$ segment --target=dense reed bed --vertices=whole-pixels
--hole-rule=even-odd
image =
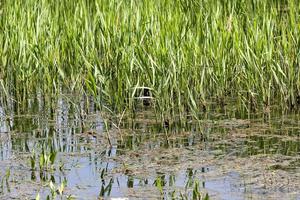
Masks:
[[[183,113],[187,111],[194,113],[204,108],[208,99],[215,98],[221,103],[226,103],[226,98],[235,98],[243,108],[257,108],[278,103],[286,108],[295,107],[300,99],[300,79],[299,62],[300,44],[299,40],[300,22],[300,2],[295,0],[270,0],[266,1],[252,0],[149,0],[142,1],[132,0],[60,0],[25,0],[1,0],[0,5],[0,86],[2,95],[11,95],[18,100],[23,100],[28,94],[43,93],[52,94],[69,91],[87,92],[96,96],[98,100],[107,103],[113,110],[121,112],[126,108],[133,108],[138,101],[138,97],[144,98],[145,94],[152,97],[152,103],[159,112],[170,113]]]

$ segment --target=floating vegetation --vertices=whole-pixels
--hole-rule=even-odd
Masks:
[[[299,115],[281,115],[270,113],[270,118],[265,119],[264,113],[254,113],[249,116],[236,113],[235,107],[226,106],[226,110],[222,113],[212,104],[209,112],[198,121],[190,120],[183,127],[181,122],[174,119],[167,128],[161,126],[161,122],[157,120],[155,111],[147,110],[136,111],[136,120],[129,114],[115,115],[99,114],[98,107],[92,101],[88,103],[84,100],[69,96],[63,96],[53,100],[54,112],[47,108],[39,109],[38,104],[28,104],[27,115],[6,115],[1,122],[1,144],[0,153],[1,177],[3,189],[2,198],[40,198],[84,199],[91,196],[100,198],[119,197],[133,199],[141,197],[157,199],[162,198],[193,199],[216,199],[240,197],[246,199],[250,196],[259,198],[276,196],[285,199],[298,197],[300,186],[298,181],[300,177],[299,170]],[[7,106],[3,114],[12,112]],[[9,166],[10,175],[7,179],[6,170]],[[33,100],[27,102],[43,102]],[[234,191],[229,194],[228,189]],[[100,116],[106,116],[104,120]],[[15,103],[11,109],[14,110]]]

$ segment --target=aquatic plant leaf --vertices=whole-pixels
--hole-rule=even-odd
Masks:
[[[53,166],[54,163],[56,158],[57,152],[52,152],[50,155],[50,161]]]
[[[45,164],[45,159],[43,153],[42,155],[41,153],[40,158],[39,164],[41,169],[44,168]]]
[[[40,200],[40,194],[38,193],[35,199],[36,200]]]

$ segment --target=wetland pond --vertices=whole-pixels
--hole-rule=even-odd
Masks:
[[[46,99],[40,96],[25,101],[22,109],[18,109],[17,103],[12,100],[0,100],[0,162],[1,176],[0,199],[7,199],[52,199],[107,199],[118,197],[133,199],[257,199],[300,199],[300,114],[294,112],[287,114],[278,113],[262,114],[242,114],[233,108],[218,109],[217,106],[204,113],[199,121],[187,121],[184,126],[175,121],[166,127],[162,127],[151,110],[143,108],[137,109],[134,118],[127,116],[112,116],[99,111],[92,100],[84,98],[77,101],[70,95],[63,95],[59,97]]]

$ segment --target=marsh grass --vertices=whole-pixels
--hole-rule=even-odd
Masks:
[[[0,4],[0,87],[1,95],[12,96],[18,101],[25,99],[29,94],[40,93],[54,94],[69,91],[77,91],[94,95],[98,101],[106,104],[114,111],[121,113],[127,108],[132,111],[141,99],[150,98],[154,108],[166,118],[178,112],[182,118],[186,112],[191,113],[196,117],[199,110],[205,109],[208,99],[215,98],[222,104],[226,104],[226,98],[235,98],[239,107],[253,109],[278,104],[285,108],[295,107],[300,103],[299,40],[299,21],[300,5],[298,0],[270,1],[246,0],[239,1],[225,0],[212,1],[208,0],[148,0],[144,1],[126,0],[81,0],[77,1],[65,0],[20,1],[2,0]],[[151,92],[145,97],[143,91],[146,87]]]

